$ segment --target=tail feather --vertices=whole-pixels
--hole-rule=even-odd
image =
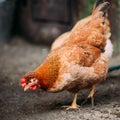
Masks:
[[[93,10],[93,14],[94,14],[100,11],[105,13],[108,9],[110,7],[110,3],[109,2],[105,2],[103,3],[98,5],[94,11]]]
[[[106,12],[104,11],[108,10],[109,6],[110,8],[110,3],[109,2],[105,2],[101,5],[103,5],[100,9],[99,11]]]
[[[93,11],[101,4],[105,1],[103,0],[97,0],[94,5],[93,7]]]

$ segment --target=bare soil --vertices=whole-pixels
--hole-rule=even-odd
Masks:
[[[43,46],[33,45],[29,43],[24,42],[24,41],[19,39],[15,39],[9,43],[5,43],[0,45],[0,120],[120,120],[120,70],[115,71],[108,74],[107,80],[98,85],[96,89],[95,100],[95,107],[92,111],[90,101],[89,101],[85,104],[81,106],[80,110],[71,110],[67,111],[60,106],[64,105],[70,105],[73,97],[72,93],[65,91],[58,93],[48,93],[44,91],[40,90],[38,90],[34,92],[30,91],[24,92],[22,88],[19,85],[19,81],[22,75],[24,75],[26,72],[34,70],[38,65],[40,65],[45,58],[49,51],[49,49],[47,46]],[[81,104],[87,96],[88,94],[88,90],[84,90],[79,93],[78,98],[78,104],[81,105]],[[115,65],[120,64],[120,55],[118,56],[114,56],[111,60],[110,65]]]

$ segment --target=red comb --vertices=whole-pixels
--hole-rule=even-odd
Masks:
[[[26,79],[24,78],[22,78],[20,82],[20,85],[23,87],[27,86],[26,85]]]

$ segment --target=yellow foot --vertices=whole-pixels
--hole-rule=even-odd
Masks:
[[[94,96],[93,98],[95,91],[95,86],[93,85],[88,96],[85,100],[86,101],[83,101],[81,105],[83,105],[88,101],[86,100],[91,99],[92,109],[94,109]]]
[[[67,109],[65,110],[71,110],[69,109],[75,110],[76,109],[80,110],[80,106],[76,104],[78,103],[76,103],[77,97],[77,92],[76,94],[75,92],[73,101],[71,105],[72,106],[64,106],[62,107]]]
[[[82,106],[86,103],[87,103],[88,100],[91,99],[92,109],[94,109],[94,98],[92,97],[93,98],[88,98],[83,101],[81,105]]]
[[[73,105],[69,106],[62,106],[62,108],[66,108],[66,110],[80,110],[80,106],[78,105]]]

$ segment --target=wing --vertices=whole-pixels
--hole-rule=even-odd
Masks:
[[[61,74],[56,82],[51,89],[48,90],[50,91],[58,91],[66,89],[67,90],[74,92],[76,89],[77,87],[77,91],[83,89],[88,88],[95,84],[97,84],[104,80],[105,80],[107,74],[108,68],[108,59],[104,56],[100,56],[94,63],[92,66],[88,67],[81,66],[77,64],[72,63],[67,65],[69,66],[68,70],[64,65],[65,70],[59,72],[61,73]]]
[[[94,53],[89,51],[90,55],[88,56],[85,54],[86,50],[82,49],[83,48],[76,46],[72,47],[66,46],[68,47],[62,47],[59,52],[59,50],[58,49],[57,54],[59,54],[61,66],[60,65],[59,73],[58,77],[51,88],[48,91],[56,92],[61,90],[68,89],[70,90],[71,89],[73,90],[74,88],[75,90],[76,86],[80,86],[76,88],[78,88],[81,89],[86,88],[92,85],[93,84],[99,83],[101,81],[106,77],[107,71],[108,60],[105,56],[101,54],[101,56],[97,55],[99,56],[96,55],[96,59]],[[56,51],[56,49],[53,53],[53,57],[55,55]]]

